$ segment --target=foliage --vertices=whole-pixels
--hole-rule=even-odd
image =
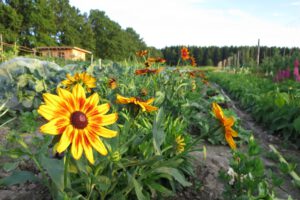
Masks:
[[[246,199],[252,200],[259,199],[277,199],[274,192],[273,187],[274,185],[279,186],[282,182],[279,177],[275,177],[272,172],[266,173],[265,167],[261,158],[261,148],[254,139],[252,135],[248,142],[248,147],[246,152],[237,151],[233,153],[233,157],[230,162],[230,167],[227,172],[223,171],[220,174],[220,176],[224,182],[225,186],[224,197],[226,199],[235,199],[239,200]],[[272,180],[271,184],[268,180]],[[290,196],[288,199],[291,200]]]
[[[110,129],[119,131],[118,137],[104,140],[105,144],[109,152],[108,156],[94,155],[96,161],[94,165],[89,164],[84,157],[77,161],[70,157],[70,151],[64,152],[64,158],[60,160],[55,159],[56,155],[52,155],[52,149],[55,137],[46,135],[41,137],[36,129],[41,123],[41,119],[37,118],[34,106],[29,108],[22,104],[18,105],[21,114],[18,115],[18,121],[22,121],[22,125],[16,127],[8,135],[7,144],[1,148],[1,155],[13,160],[4,166],[12,175],[1,180],[0,185],[8,185],[30,181],[40,181],[47,186],[54,199],[69,198],[96,199],[144,199],[157,198],[162,199],[175,193],[178,188],[191,186],[185,176],[193,176],[192,158],[188,153],[195,150],[195,146],[199,141],[188,134],[189,123],[180,116],[182,112],[181,104],[187,101],[188,95],[192,90],[191,81],[188,77],[182,79],[179,75],[169,72],[148,76],[142,76],[134,75],[135,66],[125,67],[118,64],[105,62],[101,66],[89,66],[86,70],[97,78],[97,87],[92,90],[101,95],[101,103],[110,102],[112,109],[118,112],[119,116],[118,124],[110,127]],[[11,88],[17,87],[26,88],[30,91],[34,91],[35,99],[41,99],[41,94],[45,92],[55,93],[56,85],[64,79],[65,72],[75,73],[83,70],[80,66],[57,71],[49,69],[46,73],[39,68],[31,66],[31,68],[25,67],[19,71],[11,67],[10,73],[15,81]],[[154,104],[160,108],[157,112],[149,113],[140,112],[135,116],[130,115],[125,105],[120,105],[115,103],[117,93],[127,96],[140,96],[140,92],[144,87],[148,92],[144,98],[156,97]],[[43,178],[36,178],[32,172],[20,169],[20,163],[34,162],[36,170],[41,172]],[[115,90],[108,87],[107,82],[113,74],[119,86]],[[179,153],[176,139],[178,135],[182,137],[185,145],[183,151]],[[43,80],[45,84],[43,90],[35,91],[34,83],[39,80]],[[198,87],[202,87],[203,83],[199,80]],[[159,67],[158,63],[153,67]],[[41,73],[45,73],[42,77]]]
[[[268,131],[273,134],[279,135],[285,139],[294,142],[295,144],[299,144],[300,137],[299,126],[298,127],[299,120],[298,115],[299,111],[299,87],[297,82],[287,81],[279,84],[277,83],[273,83],[271,80],[259,77],[249,74],[232,74],[223,72],[221,73],[211,73],[210,78],[216,82],[229,92],[232,97],[239,100],[240,104],[243,108],[251,113],[255,120],[261,123],[268,128]]]
[[[241,47],[233,46],[226,46],[222,47],[210,46],[206,47],[194,46],[189,46],[188,48],[190,52],[195,58],[198,66],[218,66],[219,63],[222,62],[223,66],[251,67],[256,71],[256,62],[255,62],[257,55],[257,47],[253,46],[239,46]],[[260,63],[263,65],[273,59],[273,57],[285,56],[290,56],[299,50],[298,48],[290,48],[268,47],[264,46],[260,48]],[[166,47],[161,50],[165,59],[167,60],[167,64],[171,66],[176,66],[177,61],[180,57],[180,52],[181,46],[169,46],[171,47]],[[276,67],[280,67],[279,63],[276,63]],[[236,58],[239,51],[239,60]],[[262,67],[263,69],[266,67]]]
[[[12,43],[17,42],[18,45],[25,46],[31,48],[42,46],[77,46],[94,52],[94,56],[99,58],[106,59],[120,60],[127,59],[131,56],[138,50],[147,46],[133,28],[122,29],[120,25],[107,17],[104,12],[97,10],[91,10],[90,13],[80,13],[79,9],[71,6],[68,0],[54,1],[31,1],[27,0],[23,1],[9,0],[5,0],[0,5],[0,31],[3,36],[3,41],[7,43]]]

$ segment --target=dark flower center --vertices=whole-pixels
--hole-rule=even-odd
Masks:
[[[87,118],[85,114],[79,111],[74,111],[76,112],[72,113],[71,118],[71,122],[74,127],[78,129],[83,129],[87,126],[88,122]]]

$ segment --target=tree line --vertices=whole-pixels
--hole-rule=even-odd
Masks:
[[[255,65],[258,52],[258,46],[239,46],[241,47],[233,46],[225,46],[221,47],[215,46],[204,47],[194,46],[188,46],[189,51],[190,55],[194,57],[198,66],[217,66],[221,62],[224,64],[230,62],[231,65],[237,65],[241,66],[246,65]],[[276,55],[287,56],[291,56],[294,52],[299,51],[299,48],[272,47],[262,46],[260,49],[259,58],[260,64],[264,58],[271,57]],[[166,47],[161,50],[165,59],[167,60],[167,64],[173,66],[177,64],[180,57],[180,51],[183,46],[172,46],[170,47]]]
[[[113,21],[102,11],[96,9],[92,10],[88,13],[81,13],[79,9],[70,5],[68,0],[0,0],[0,32],[3,36],[3,41],[10,43],[16,42],[19,45],[26,46],[32,48],[40,46],[77,46],[92,51],[96,57],[118,61],[133,56],[136,51],[147,47],[145,43],[138,33],[132,28],[123,29],[119,24]]]
[[[153,47],[148,47],[139,34],[134,29],[129,27],[124,29],[116,22],[110,19],[104,12],[97,9],[92,10],[88,13],[81,13],[79,9],[74,7],[69,4],[69,0],[0,0],[0,32],[3,36],[3,41],[10,43],[16,42],[19,45],[32,48],[42,46],[77,46],[92,51],[95,57],[117,61],[121,60],[134,58],[136,51],[147,49],[151,52],[151,56],[165,57],[168,65],[176,65],[180,56],[180,50],[183,46],[174,46],[157,49]],[[219,47],[215,46],[205,47],[193,46],[189,46],[190,55],[193,55],[198,66],[217,66],[219,62],[232,57],[236,64],[242,65],[255,62],[257,54],[257,46],[244,46],[240,47],[232,46]],[[289,55],[294,51],[300,49],[292,48],[266,47],[260,47],[260,62],[266,57],[274,56],[276,54],[283,55]]]

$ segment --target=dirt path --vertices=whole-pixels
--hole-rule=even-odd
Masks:
[[[293,161],[300,165],[300,152],[295,148],[293,144],[289,144],[287,149],[284,147],[281,139],[272,135],[269,135],[266,130],[255,122],[251,116],[247,113],[239,109],[238,102],[231,99],[226,93],[226,92],[216,85],[216,86],[225,97],[230,100],[229,105],[238,115],[242,122],[242,126],[247,130],[251,130],[254,135],[261,146],[266,153],[270,151],[269,145],[272,144],[286,157],[292,158]],[[279,198],[287,199],[290,194],[294,200],[300,200],[300,190],[296,188],[296,187],[292,185],[292,179],[288,176],[283,177],[285,180],[283,185],[276,191]],[[276,173],[280,173],[278,170],[278,162],[269,159],[264,155],[262,158],[265,164],[266,170],[269,169]]]
[[[222,193],[224,189],[222,182],[218,179],[219,171],[222,170],[227,171],[229,167],[229,160],[231,159],[232,155],[229,147],[222,145],[213,145],[205,143],[207,150],[207,157],[205,161],[204,160],[202,152],[195,152],[192,154],[195,158],[196,179],[192,180],[194,186],[190,188],[186,188],[171,200],[191,199],[200,200],[217,200],[222,199]],[[238,102],[231,99],[218,85],[213,85],[229,100],[229,107],[232,108],[241,120],[243,128],[252,132],[263,149],[266,153],[270,151],[269,144],[273,145],[285,156],[293,158],[293,161],[300,165],[300,152],[293,148],[293,145],[289,145],[289,149],[283,147],[282,142],[279,138],[269,135],[266,130],[257,124],[250,115],[239,108]],[[293,186],[291,180],[292,180],[288,175],[284,175],[284,184],[279,188],[275,190],[277,198],[287,199],[289,195],[295,200],[300,200],[300,190]],[[265,155],[261,158],[264,162],[266,170],[270,169],[273,172],[280,174],[278,167],[278,162],[268,159]]]

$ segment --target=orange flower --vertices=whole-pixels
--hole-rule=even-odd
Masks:
[[[206,79],[206,77],[204,73],[205,72],[200,72],[199,76],[204,79]]]
[[[134,105],[139,107],[137,108],[141,108],[143,112],[146,111],[148,112],[155,111],[159,108],[149,105],[153,103],[154,99],[154,98],[149,99],[145,101],[137,97],[129,97],[131,98],[124,97],[118,94],[117,95],[117,103],[120,104],[132,104]]]
[[[108,81],[108,84],[109,88],[114,89],[117,87],[117,83],[115,79],[114,78],[110,78]]]
[[[162,63],[166,62],[166,60],[162,58],[159,57],[155,58],[151,57],[147,59],[148,62],[153,63]]]
[[[140,57],[144,56],[148,54],[148,51],[146,50],[139,50],[141,51],[137,51],[136,54],[136,55]]]
[[[192,55],[190,58],[191,62],[191,66],[195,66],[193,67],[197,66],[197,64],[195,59]]]
[[[195,78],[196,76],[196,71],[192,71],[188,72],[188,73],[190,77],[191,78]]]
[[[165,63],[167,61],[163,58],[157,57],[159,58],[156,58],[155,62],[158,63]]]
[[[146,60],[151,63],[155,63],[156,62],[156,58],[150,57]]]
[[[238,134],[234,129],[233,131],[232,127],[234,124],[234,119],[231,115],[231,117],[225,117],[221,107],[216,103],[213,103],[212,105],[212,109],[215,116],[221,123],[224,127],[225,131],[225,138],[230,147],[235,150],[236,149],[236,145],[233,139],[233,137],[237,137],[238,135]]]
[[[190,58],[188,49],[185,47],[184,46],[181,50],[181,58],[184,60],[188,60]]]
[[[141,69],[135,71],[135,75],[139,75],[152,74],[157,74],[161,72],[164,68],[162,67],[158,69],[151,69],[147,68]]]

